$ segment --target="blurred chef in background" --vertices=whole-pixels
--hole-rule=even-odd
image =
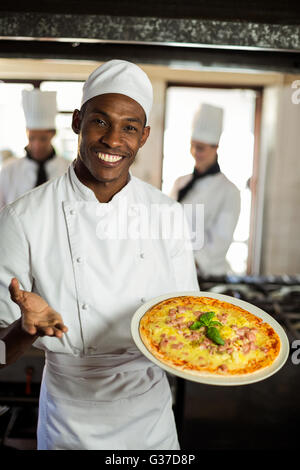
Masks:
[[[240,214],[240,194],[237,188],[220,170],[217,151],[223,128],[223,109],[209,104],[203,103],[194,118],[190,152],[195,161],[193,173],[179,177],[174,184],[170,196],[184,204],[204,204],[204,243],[202,248],[194,250],[194,255],[199,275],[207,276],[214,275],[224,275],[230,269],[226,259],[226,254],[233,239],[233,234]],[[194,227],[194,218],[190,219],[191,230],[195,233],[199,230],[203,230],[202,224]]]
[[[30,91],[23,89],[22,96],[22,101],[26,124],[26,130],[28,139],[28,143],[25,149],[25,156],[21,158],[17,158],[13,159],[3,166],[0,175],[0,208],[12,202],[22,195],[26,192],[54,177],[59,176],[65,172],[71,162],[57,155],[52,144],[52,140],[56,134],[55,125],[55,119],[57,111],[56,100],[56,92],[50,91],[41,91],[37,88]]]

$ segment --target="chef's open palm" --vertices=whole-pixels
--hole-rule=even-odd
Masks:
[[[11,298],[20,308],[22,315],[22,326],[23,330],[32,335],[46,336],[55,336],[61,338],[68,329],[64,324],[61,315],[50,307],[44,299],[35,293],[26,291],[20,289],[18,280],[14,277],[11,281],[9,288]]]

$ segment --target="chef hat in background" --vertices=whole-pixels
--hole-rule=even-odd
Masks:
[[[55,119],[57,112],[56,95],[56,91],[42,91],[38,89],[29,90],[22,90],[22,103],[25,116],[26,125],[27,129],[34,130],[47,130],[56,128]]]
[[[203,103],[194,118],[192,135],[191,139],[195,141],[203,142],[212,145],[218,145],[220,138],[223,128],[223,108],[217,107],[209,104]]]
[[[122,60],[111,60],[100,66],[91,73],[84,85],[81,106],[90,99],[96,96],[109,93],[116,93],[125,95],[133,99],[141,105],[145,112],[147,121],[148,121],[153,101],[153,91],[151,82],[145,72],[135,64]]]

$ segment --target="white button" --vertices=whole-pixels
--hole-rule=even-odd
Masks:
[[[140,253],[140,258],[144,259],[145,257],[144,253]]]
[[[82,307],[83,310],[87,310],[88,308],[88,304],[83,304]]]
[[[70,214],[73,215],[77,214],[76,213],[76,212],[73,208],[71,211],[70,209]]]
[[[81,263],[83,260],[83,258],[81,257],[79,257],[76,259],[77,263]]]
[[[143,303],[147,300],[146,299],[142,297],[141,299],[141,303],[142,301]]]

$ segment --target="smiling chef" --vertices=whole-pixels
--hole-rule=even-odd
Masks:
[[[165,372],[142,355],[131,338],[130,325],[133,314],[144,302],[164,293],[199,290],[192,251],[184,237],[109,237],[104,234],[119,216],[139,222],[139,211],[134,217],[130,211],[120,214],[125,205],[147,208],[163,205],[171,213],[174,207],[183,213],[182,206],[152,186],[133,176],[129,170],[139,149],[146,143],[150,130],[148,123],[152,100],[152,86],[146,74],[137,65],[121,60],[112,60],[98,67],[85,82],[80,110],[74,110],[72,127],[78,138],[78,154],[66,173],[31,191],[3,209],[0,214],[0,257],[2,264],[0,279],[0,337],[6,344],[6,365],[16,361],[32,344],[44,350],[46,359],[41,388],[38,427],[38,449],[179,449],[173,412],[170,388]]]

